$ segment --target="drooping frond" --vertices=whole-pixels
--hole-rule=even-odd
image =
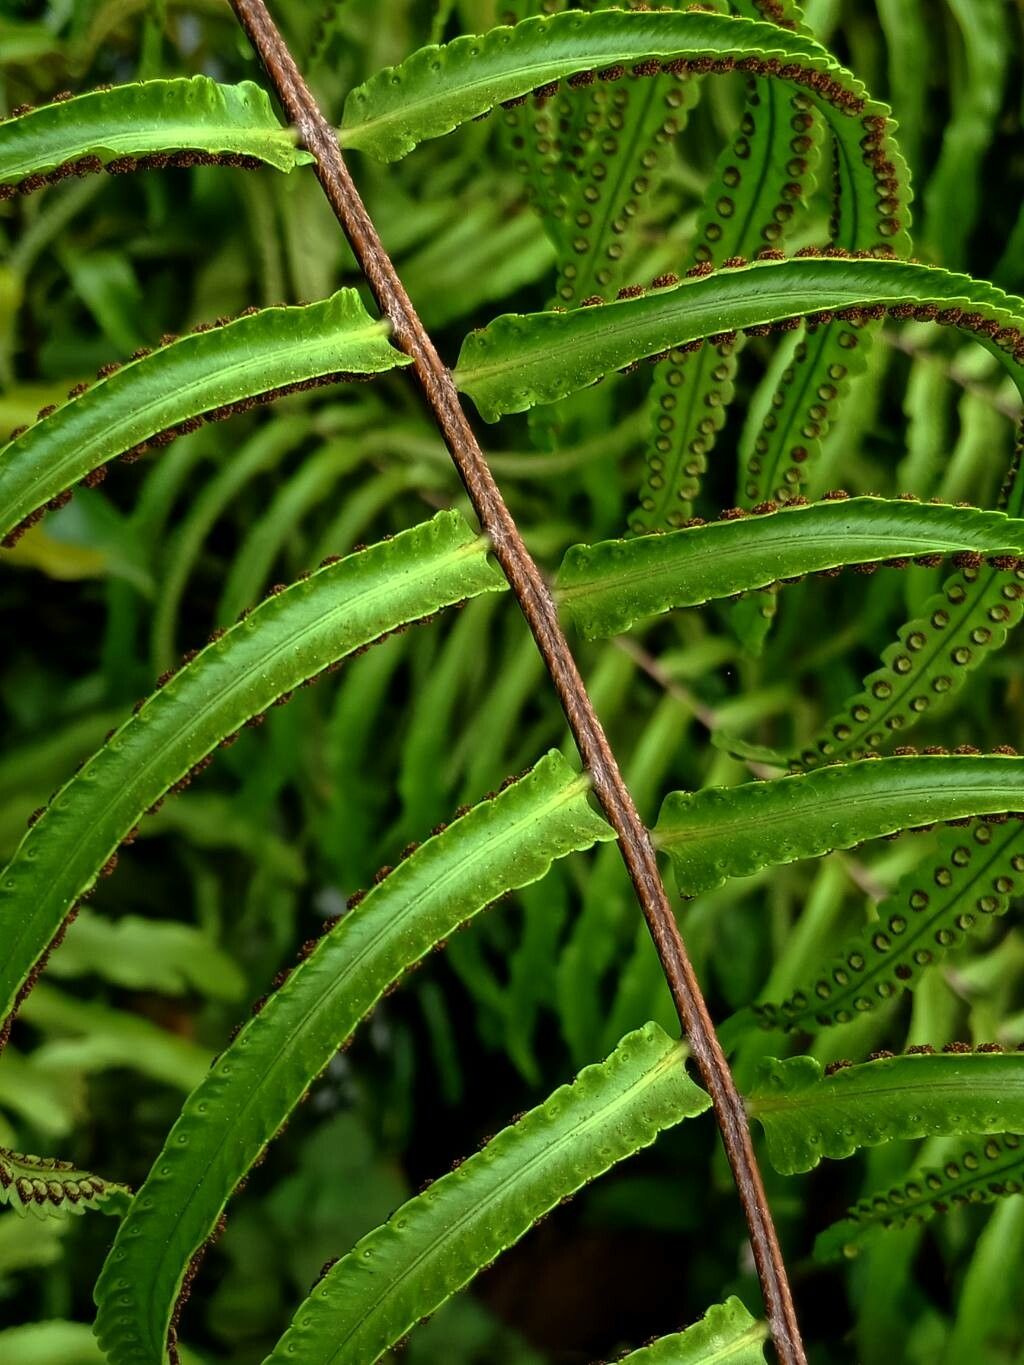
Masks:
[[[838,151],[839,194],[848,236],[855,244],[904,250],[909,219],[905,167],[890,131],[888,107],[869,99],[861,83],[812,40],[771,24],[699,11],[630,12],[603,10],[592,13],[573,12],[532,18],[478,37],[462,36],[446,46],[421,48],[398,67],[386,69],[348,95],[340,137],[343,144],[391,161],[406,154],[425,139],[440,136],[507,103],[550,99],[562,80],[583,87],[597,80],[643,79],[668,73],[704,75],[737,70],[782,82],[807,98],[833,131]]]

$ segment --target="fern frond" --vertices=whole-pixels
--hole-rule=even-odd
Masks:
[[[246,619],[212,642],[179,672],[169,678],[50,801],[0,876],[0,935],[7,949],[0,971],[0,1016],[7,1020],[37,974],[51,941],[100,874],[113,870],[118,846],[135,828],[145,812],[182,785],[246,724],[345,657],[393,630],[470,596],[505,588],[504,580],[487,559],[487,548],[458,513],[448,512],[381,544],[324,567],[304,581],[273,595]]]
[[[869,755],[898,741],[923,718],[962,689],[972,673],[1004,645],[1024,614],[1024,571],[984,564],[952,574],[939,592],[925,602],[922,612],[899,630],[898,637],[882,654],[881,665],[864,679],[863,690],[853,696],[792,759],[804,767]]]
[[[914,317],[960,328],[972,335],[998,358],[1024,392],[1024,301],[966,276],[894,260],[849,259],[844,252],[826,253],[787,261],[765,261],[695,277],[608,305],[556,314],[504,315],[465,339],[455,377],[487,421],[563,398],[592,384],[610,372],[708,338],[714,343],[739,330],[758,334],[781,324],[785,330],[802,318],[823,322]]]
[[[639,260],[650,251],[651,232],[665,172],[671,168],[674,141],[685,128],[702,92],[702,81],[688,74],[667,73],[644,80],[595,80],[585,85],[564,85],[552,100],[510,102],[502,111],[513,163],[524,179],[557,252],[557,275],[551,306],[572,306],[592,298],[611,299],[635,278]],[[556,449],[563,424],[572,420],[572,411],[557,408],[532,416],[530,427],[535,446]],[[504,13],[505,22],[538,15],[542,8],[539,1]],[[620,8],[604,1],[579,7],[592,11]],[[675,0],[662,8],[685,9],[685,0]],[[546,2],[542,11],[550,16],[554,8]]]
[[[782,1175],[812,1170],[823,1157],[844,1158],[860,1148],[894,1140],[943,1135],[990,1134],[1024,1127],[1024,1055],[972,1050],[966,1045],[954,1045],[943,1054],[885,1055],[861,1064],[844,1066],[825,1075],[818,1061],[805,1055],[782,1061],[767,1059],[761,1066],[753,1089],[746,1097],[747,1110],[764,1128],[770,1162]]]
[[[682,1332],[665,1337],[641,1349],[619,1358],[618,1365],[764,1365],[763,1347],[768,1337],[768,1324],[755,1320],[738,1298],[733,1297],[708,1309],[703,1318]]]
[[[942,1165],[917,1166],[896,1184],[862,1199],[849,1210],[847,1216],[818,1235],[814,1248],[815,1259],[825,1262],[858,1255],[864,1244],[877,1232],[924,1222],[948,1211],[951,1206],[967,1204],[990,1204],[1001,1198],[1024,1193],[1024,1152],[1020,1136],[1009,1133],[1000,1136],[969,1140],[947,1156]]]
[[[110,366],[90,387],[73,390],[68,402],[53,410],[43,409],[36,423],[12,437],[0,451],[0,539],[8,546],[50,506],[60,506],[78,481],[100,482],[108,460],[130,453],[135,456],[198,427],[202,420],[219,420],[283,394],[353,376],[369,376],[411,363],[387,341],[388,326],[369,317],[355,289],[343,289],[328,299],[308,306],[270,308],[195,332],[119,366]]]
[[[866,677],[861,688],[790,761],[808,767],[846,757],[858,757],[881,750],[962,690],[971,673],[1004,646],[1024,613],[1024,575],[1011,568],[985,564],[963,568],[944,582],[939,592],[925,601],[918,615],[899,631],[897,640],[881,653],[880,667]],[[1024,507],[1024,479],[1018,477],[1021,451],[1018,447],[1002,491],[1001,503],[1011,517],[1020,517]]]
[[[174,165],[194,165],[212,157],[232,165],[265,164],[283,172],[314,161],[310,153],[297,148],[294,133],[281,125],[264,90],[250,81],[225,86],[201,74],[190,78],[145,81],[63,98],[0,122],[0,200],[16,192],[30,192],[60,180],[105,169],[112,173]]]
[[[584,1069],[573,1084],[558,1091],[425,1192],[399,1208],[388,1222],[365,1237],[329,1272],[298,1310],[291,1326],[268,1359],[268,1365],[299,1358],[307,1365],[376,1360],[420,1319],[430,1314],[561,1201],[620,1161],[653,1142],[660,1131],[707,1109],[711,1099],[690,1080],[684,1069],[686,1047],[652,1024],[626,1037],[604,1063]]]
[[[732,877],[748,876],[765,866],[778,866],[933,822],[982,815],[1004,815],[1024,808],[1024,759],[1002,755],[953,756],[930,755],[855,762],[764,782],[753,782],[730,788],[707,788],[694,793],[672,792],[664,802],[654,834],[656,845],[671,857],[680,892],[687,897],[712,889]]]
[[[0,1203],[7,1203],[20,1214],[30,1213],[42,1218],[84,1213],[89,1208],[108,1214],[120,1215],[128,1208],[133,1194],[127,1186],[108,1181],[76,1167],[73,1163],[58,1159],[23,1154],[0,1148]]]
[[[737,135],[718,162],[695,234],[694,260],[719,268],[728,260],[753,257],[762,249],[775,248],[814,182],[820,150],[822,125],[805,95],[794,95],[773,82],[752,79]],[[725,421],[743,339],[738,337],[692,352],[681,351],[659,364],[648,400],[651,435],[639,505],[630,520],[630,529],[637,533],[680,526],[689,516],[710,452]]]
[[[556,183],[561,184],[560,211],[565,223],[555,294],[558,305],[575,306],[594,295],[609,299],[631,280],[638,252],[645,247],[651,212],[644,210],[660,181],[675,137],[682,131],[699,95],[699,84],[687,76],[665,75],[659,78],[606,85],[597,82],[588,92],[564,96],[571,105],[581,105],[592,117],[579,117],[565,141],[581,149],[581,154]]]
[[[823,445],[844,399],[849,395],[852,381],[865,372],[876,324],[862,318],[811,329],[798,339],[762,423],[746,436],[739,456],[743,465],[738,483],[742,503],[747,507],[768,499],[789,501],[800,496],[821,456]]]
[[[737,481],[737,498],[741,506],[753,506],[769,498],[787,502],[800,496],[808,486],[808,478],[821,456],[824,439],[836,420],[852,380],[864,373],[878,324],[856,319],[803,328],[759,426],[748,423],[740,454],[743,467]],[[855,252],[871,248],[874,226],[857,211],[856,184],[849,179],[849,164],[840,156],[834,163],[831,239],[834,245]],[[748,606],[739,608],[735,620],[736,629],[756,652],[773,617],[774,599],[769,599],[756,614]],[[817,157],[820,149],[815,143],[816,124],[801,128],[796,117],[792,125],[797,134],[789,150],[801,152],[792,168],[808,154]],[[800,8],[788,0],[785,8],[773,0],[776,22],[807,32]],[[909,237],[904,233],[897,255],[909,254]],[[901,202],[909,209],[910,192],[904,189]]]
[[[1010,70],[1012,43],[1005,7],[990,0],[970,4],[970,0],[947,0],[950,13],[962,39],[964,70],[952,88],[953,113],[945,128],[939,160],[923,192],[926,239],[939,260],[952,267],[962,266],[969,238],[983,212],[984,194],[981,171],[985,149],[992,143]]]
[[[1024,829],[1015,819],[999,826],[977,820],[968,827],[942,830],[936,854],[902,878],[896,890],[878,907],[878,918],[847,940],[832,961],[780,1004],[761,1003],[752,1008],[762,1027],[814,1031],[818,1028],[849,1021],[897,994],[989,920],[1008,911],[1011,896],[1024,885]]]
[[[532,108],[526,100],[520,103],[509,102],[502,110],[502,137],[509,160],[523,181],[528,197],[544,226],[545,232],[560,252],[567,248],[566,205],[561,192],[566,167],[563,147],[568,135],[577,131],[589,102],[585,100],[570,100],[564,94],[556,101],[537,102]],[[529,1],[512,0],[504,18],[516,24],[539,13],[539,5]]]
[[[318,944],[309,943],[300,962],[216,1062],[207,1079],[191,1095],[141,1191],[131,1219],[113,1249],[97,1289],[99,1335],[114,1364],[157,1359],[188,1264],[213,1230],[228,1198],[360,1020],[425,955],[502,894],[541,879],[555,860],[615,836],[587,802],[588,783],[554,752],[500,795],[482,803],[417,849],[334,925]],[[134,1286],[129,1306],[121,1303],[124,1282]]]
[[[720,268],[727,259],[752,257],[764,249],[777,249],[815,186],[825,126],[805,94],[795,94],[776,81],[751,77],[737,133],[719,158],[697,223],[693,261]],[[644,483],[629,527],[635,532],[678,528],[691,514],[691,503],[699,490],[707,458],[725,421],[743,337],[695,353],[683,352],[659,365],[647,404],[652,426]],[[799,10],[744,0],[732,7],[741,17],[778,23],[806,35]]]
[[[663,534],[572,547],[567,553],[556,584],[560,608],[587,639],[625,632],[636,621],[679,607],[689,607],[812,573],[827,573],[840,566],[895,561],[902,567],[911,558],[962,554],[975,559],[984,553],[1007,565],[1017,565],[1017,547],[1024,547],[1024,521],[997,513],[907,501],[862,497],[778,508],[773,504],[758,516],[727,515],[727,519]]]
[[[681,527],[692,515],[693,503],[700,492],[710,453],[725,422],[734,391],[740,344],[739,337],[701,347],[697,352],[677,351],[657,366],[647,405],[650,424],[644,476],[636,508],[629,517],[629,529],[636,535]]]
[[[736,503],[747,511],[767,500],[781,504],[802,503],[804,490],[809,484],[802,465],[820,452],[821,442],[809,438],[809,434],[822,429],[806,412],[802,418],[790,399],[799,391],[810,402],[805,386],[813,382],[812,371],[806,368],[808,331],[803,325],[789,337],[785,337],[775,349],[762,378],[749,400],[736,452]],[[779,609],[779,594],[772,589],[737,601],[728,611],[729,626],[747,655],[760,656]],[[801,421],[801,444],[794,447],[795,459],[789,464],[781,481],[763,475],[778,464],[779,438],[785,443],[797,421]],[[819,385],[814,411],[827,423],[831,409],[826,400],[831,393],[833,405],[846,398],[849,385],[831,380]],[[827,346],[828,336],[841,327],[855,336],[864,329],[858,324],[834,324],[814,330],[814,338]],[[762,486],[773,486],[777,489],[770,498],[760,492]],[[848,373],[845,365],[836,369],[836,375]]]
[[[824,129],[807,94],[796,94],[769,80],[753,78],[751,82],[736,138],[721,154],[696,231],[695,260],[720,267],[726,259],[738,256],[753,257],[758,251],[778,247],[789,226],[815,186]]]
[[[862,85],[814,41],[771,24],[697,11],[684,13],[600,11],[592,14],[572,12],[528,19],[512,28],[498,28],[481,37],[461,37],[444,47],[425,47],[397,67],[382,71],[348,95],[340,137],[342,143],[390,161],[405,155],[424,139],[438,137],[504,103],[550,99],[563,79],[574,83],[660,76],[666,68],[673,74],[710,74],[735,70],[781,81],[809,98],[835,134],[849,232],[855,240],[905,250],[908,221],[905,168],[888,126],[888,108],[869,99]]]

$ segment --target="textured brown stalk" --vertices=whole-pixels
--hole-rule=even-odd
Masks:
[[[710,1094],[744,1210],[777,1354],[786,1365],[804,1365],[806,1361],[786,1272],[751,1141],[745,1110],[720,1045],[661,880],[651,839],[638,814],[559,623],[553,599],[512,518],[463,409],[454,382],[424,328],[379,237],[347,169],[334,132],[306,84],[262,0],[230,0],[303,144],[316,158],[316,174],[364,272],[383,315],[392,323],[394,342],[412,358],[417,377],[477,515],[524,614],[555,687],[599,803],[618,836],[620,850],[641,905],[701,1077]]]

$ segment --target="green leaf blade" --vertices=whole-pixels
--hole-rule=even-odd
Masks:
[[[30,517],[109,460],[139,448],[164,433],[179,434],[203,414],[221,417],[235,405],[248,405],[256,397],[317,382],[332,382],[347,375],[372,376],[411,362],[387,342],[387,326],[370,318],[354,289],[342,289],[330,298],[308,306],[272,308],[181,338],[116,370],[38,421],[0,449],[0,539],[9,545]]]
[[[865,372],[878,324],[838,323],[807,330],[797,344],[790,363],[784,370],[770,409],[760,425],[744,434],[743,465],[739,493],[744,507],[770,499],[787,501],[802,494],[822,457],[825,440],[855,380]]]
[[[824,125],[805,96],[795,94],[775,81],[755,79],[750,84],[738,133],[721,154],[695,232],[694,260],[720,268],[725,261],[753,257],[766,248],[777,248],[815,187]],[[644,482],[629,526],[634,533],[678,528],[692,515],[692,502],[700,488],[709,455],[725,422],[735,392],[734,383],[744,339],[739,337],[696,352],[675,351],[657,366],[647,405],[651,430]],[[742,500],[747,507],[763,501],[764,497]]]
[[[693,504],[700,491],[710,454],[723,427],[733,398],[739,351],[738,338],[715,346],[705,345],[696,353],[674,350],[656,368],[647,406],[650,429],[646,454],[644,479],[628,526],[635,536],[680,527],[692,516]]]
[[[709,1308],[702,1319],[680,1333],[671,1335],[620,1358],[620,1365],[764,1365],[764,1344],[768,1337],[768,1324],[755,1320],[738,1298],[732,1297],[722,1303]]]
[[[742,516],[662,534],[576,546],[567,551],[557,582],[557,597],[563,613],[587,639],[623,632],[638,621],[677,608],[696,606],[791,579],[844,566],[924,555],[968,553],[1014,556],[1024,544],[1024,522],[1001,513],[869,497],[861,497],[779,509],[756,516]]]
[[[341,143],[389,161],[408,155],[421,141],[442,136],[506,101],[519,99],[536,89],[585,71],[653,57],[708,57],[741,51],[756,55],[774,49],[775,56],[803,56],[831,62],[824,49],[758,23],[705,14],[644,14],[572,11],[554,15],[530,17],[515,25],[496,28],[479,37],[466,35],[444,46],[421,48],[397,67],[383,70],[347,96],[340,136]]]
[[[999,358],[1024,393],[1024,301],[967,276],[894,260],[864,260],[824,256],[756,263],[685,280],[672,287],[653,289],[643,296],[571,312],[503,315],[465,339],[455,376],[460,389],[470,395],[485,421],[561,399],[594,383],[608,373],[689,343],[821,313],[862,317],[869,310],[924,311],[929,317],[945,319],[950,325],[978,327],[970,332]]]
[[[329,1272],[297,1312],[292,1325],[268,1359],[274,1364],[298,1358],[309,1364],[351,1365],[374,1360],[421,1318],[429,1314],[563,1198],[655,1139],[660,1130],[707,1110],[711,1099],[689,1079],[684,1069],[685,1047],[652,1024],[625,1038],[605,1063],[586,1068],[571,1086],[564,1087],[423,1194],[400,1208],[389,1222],[367,1236]]]
[[[158,1358],[186,1266],[212,1230],[232,1191],[358,1023],[411,966],[500,895],[541,879],[555,860],[615,836],[587,802],[588,783],[552,752],[521,780],[475,808],[417,849],[340,921],[305,958],[224,1053],[188,1101],[141,1191],[135,1210],[113,1250],[97,1288],[99,1336],[115,1365]],[[119,1300],[125,1282],[135,1289],[128,1312]]]
[[[771,1164],[783,1175],[812,1170],[824,1157],[842,1159],[860,1148],[895,1140],[941,1135],[998,1133],[1024,1127],[1024,1054],[952,1053],[884,1057],[823,1075],[820,1063],[809,1057],[764,1061],[752,1092],[746,1098],[748,1112],[764,1129]]]
[[[251,82],[223,86],[205,75],[185,79],[153,80],[90,92],[67,100],[54,102],[0,123],[0,185],[14,185],[30,177],[37,177],[85,157],[96,159],[96,170],[119,158],[157,155],[181,150],[252,157],[282,172],[313,161],[312,155],[297,148],[293,135],[279,124],[265,91]]]
[[[732,788],[709,788],[693,793],[674,792],[665,799],[654,833],[656,845],[671,857],[681,894],[688,897],[717,887],[730,878],[748,876],[767,866],[778,866],[921,825],[979,815],[998,815],[1024,808],[1024,759],[999,755],[970,757],[929,755],[856,762]]]
[[[590,88],[585,105],[574,90],[565,99],[578,120],[571,135],[565,136],[561,182],[559,263],[554,298],[560,306],[576,306],[589,297],[613,298],[619,288],[632,283],[639,255],[646,249],[651,227],[651,202],[671,160],[673,141],[683,131],[700,94],[700,82],[684,76],[668,76],[620,83],[610,88],[599,82]],[[582,155],[574,157],[574,147],[581,147]]]

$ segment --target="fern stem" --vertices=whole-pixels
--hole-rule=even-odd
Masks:
[[[395,344],[410,356],[419,382],[495,556],[517,598],[554,685],[600,805],[617,834],[620,849],[648,925],[693,1056],[710,1095],[742,1203],[776,1349],[783,1365],[807,1365],[786,1271],[753,1148],[746,1112],[718,1040],[659,873],[651,839],[639,816],[560,625],[554,601],[539,568],[530,556],[465,414],[454,383],[417,314],[367,212],[344,161],[334,132],[300,73],[263,0],[232,0],[233,9],[259,56],[288,118],[297,128],[301,145],[315,156],[317,178],[354,251],[384,317],[391,322]]]

